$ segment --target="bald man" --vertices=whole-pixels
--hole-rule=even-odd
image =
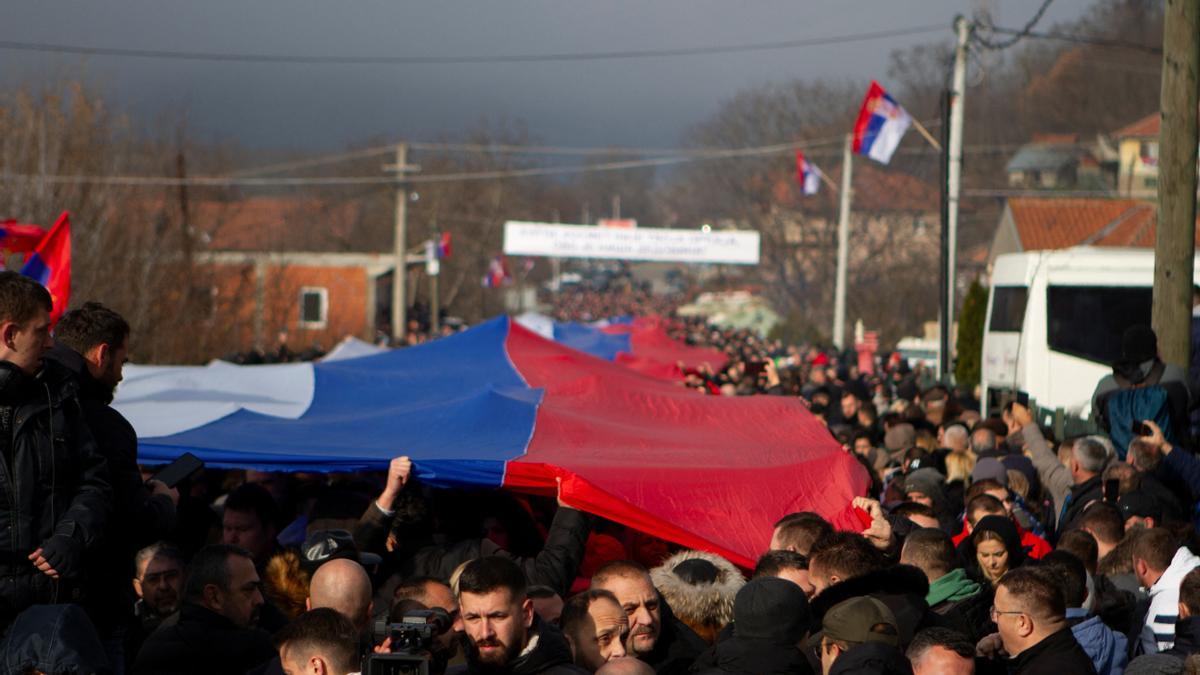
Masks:
[[[349,619],[360,632],[365,632],[371,624],[373,607],[371,582],[364,568],[357,561],[346,559],[335,559],[321,565],[312,576],[307,604],[307,609],[328,608],[333,609]]]
[[[308,610],[326,608],[334,610],[350,621],[361,636],[363,652],[369,647],[372,625],[373,594],[370,580],[364,568],[357,561],[346,559],[336,559],[323,563],[314,573],[310,580],[309,593],[306,604]],[[280,656],[277,657],[258,669],[250,671],[253,675],[286,675]]]
[[[630,657],[623,657],[609,661],[596,671],[596,675],[654,675],[655,672],[651,666],[644,662],[636,658]]]

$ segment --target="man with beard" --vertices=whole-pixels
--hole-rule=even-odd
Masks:
[[[588,672],[572,665],[569,645],[557,629],[537,618],[526,592],[527,584],[524,572],[511,560],[496,555],[472,560],[464,568],[458,582],[458,599],[466,639],[467,665],[448,671],[457,674],[498,674],[527,675],[534,674],[557,675]]]
[[[199,551],[189,566],[178,623],[161,628],[148,638],[136,660],[133,675],[216,675],[224,673],[240,675],[276,656],[270,636],[255,626],[264,601],[260,581],[250,554],[243,549],[227,545],[211,545]]]
[[[185,562],[180,551],[169,544],[159,542],[140,550],[135,557],[135,576],[132,581],[133,588],[138,598],[133,610],[137,620],[131,627],[126,639],[126,656],[130,661],[135,656],[147,636],[151,634],[169,617],[179,610],[182,592]]]
[[[648,663],[660,674],[687,673],[693,662],[708,646],[698,635],[675,617],[653,584],[648,570],[638,563],[630,561],[616,561],[606,564],[597,570],[591,581],[592,588],[607,590],[615,595],[628,616],[630,630],[626,648],[628,653]]]
[[[130,326],[118,313],[96,302],[87,302],[82,307],[66,312],[55,326],[55,343],[44,357],[70,375],[76,387],[84,420],[92,433],[100,454],[107,460],[114,499],[113,521],[122,523],[122,527],[109,528],[97,549],[87,560],[88,601],[85,606],[106,645],[106,650],[117,671],[123,671],[126,658],[120,651],[126,633],[137,631],[128,600],[128,562],[139,549],[167,536],[175,526],[178,492],[156,480],[144,483],[137,462],[137,435],[130,423],[110,405],[117,385],[122,379],[129,346]]]

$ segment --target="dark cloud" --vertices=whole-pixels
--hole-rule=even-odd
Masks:
[[[946,33],[851,44],[751,53],[590,62],[433,65],[304,65],[192,62],[3,52],[7,85],[82,71],[117,105],[148,121],[168,110],[187,109],[192,127],[209,138],[235,138],[250,146],[320,150],[370,138],[405,136],[419,140],[461,134],[485,118],[519,120],[541,141],[560,144],[674,146],[686,128],[713,113],[721,102],[745,87],[795,78],[884,78],[891,49],[951,38],[951,19],[980,3],[946,0],[755,1],[681,0],[564,2],[560,0],[434,1],[405,3],[385,1],[213,0],[113,0],[87,3],[65,0],[9,4],[0,39],[96,46],[217,52],[358,55],[461,55],[608,51],[751,43],[876,31],[944,22]],[[1035,11],[1041,0],[1007,0],[990,6],[998,24],[1017,27]],[[1088,0],[1058,0],[1047,15],[1046,24],[1076,17],[1091,4]]]

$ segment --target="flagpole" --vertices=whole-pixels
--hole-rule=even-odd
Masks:
[[[853,134],[847,134],[844,145],[842,179],[838,233],[837,267],[835,287],[833,338],[834,345],[841,352],[845,347],[845,312],[848,258],[849,221],[851,201]]]
[[[940,152],[943,150],[942,146],[922,123],[915,118],[912,118],[912,125],[930,144],[933,147]]]
[[[947,160],[947,268],[946,272],[947,298],[945,317],[947,334],[953,333],[955,308],[957,244],[957,232],[961,183],[962,145],[966,75],[967,43],[971,26],[965,18],[958,16],[955,21],[957,40],[953,77]],[[948,382],[952,380],[953,370],[953,346],[948,344],[946,353],[940,355],[944,378]]]

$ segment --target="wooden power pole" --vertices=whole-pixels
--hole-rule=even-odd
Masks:
[[[1160,354],[1164,361],[1186,368],[1189,364],[1192,293],[1194,271],[1198,133],[1197,124],[1200,65],[1200,3],[1196,0],[1167,0],[1164,17],[1163,66],[1161,92],[1161,127],[1159,147],[1159,209],[1156,243],[1152,322],[1158,337]]]

